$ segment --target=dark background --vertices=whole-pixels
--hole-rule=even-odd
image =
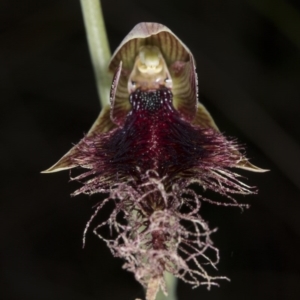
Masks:
[[[194,53],[199,77],[199,97],[212,114],[222,131],[247,145],[247,152],[252,162],[272,171],[264,174],[243,173],[251,184],[259,187],[259,195],[238,199],[251,204],[251,209],[242,212],[238,209],[203,205],[202,214],[212,227],[220,228],[213,236],[215,244],[222,251],[218,274],[230,277],[232,282],[220,282],[221,286],[209,292],[203,287],[193,290],[187,284],[179,283],[178,299],[257,299],[300,299],[300,217],[300,161],[299,157],[300,117],[300,2],[279,0],[235,0],[177,1],[103,0],[102,4],[112,52],[137,22],[150,21],[163,23],[176,33]],[[79,2],[74,0],[44,0],[18,1],[2,0],[0,4],[0,84],[1,88],[0,113],[1,169],[0,212],[0,298],[21,300],[52,299],[59,300],[134,299],[143,296],[143,289],[127,271],[122,270],[122,261],[113,257],[104,243],[89,232],[86,248],[82,250],[82,233],[96,199],[84,195],[71,199],[69,195],[78,185],[69,182],[68,172],[45,175],[38,173],[54,163],[87,132],[100,111],[93,73],[87,46]]]

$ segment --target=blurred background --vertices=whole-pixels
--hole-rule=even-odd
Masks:
[[[272,299],[300,299],[300,196],[300,104],[300,2],[296,0],[196,0],[154,0],[150,1],[132,0],[103,0],[102,5],[112,52],[136,23],[144,21],[160,22],[169,27],[192,51],[196,59],[199,78],[199,99],[208,108],[223,133],[234,137],[247,146],[247,155],[254,164],[272,171],[264,174],[242,173],[248,178],[247,182],[259,188],[259,195],[237,198],[242,202],[251,204],[251,208],[242,212],[238,209],[203,205],[201,213],[212,227],[220,228],[213,236],[214,243],[220,250],[221,260],[217,274],[231,277],[231,282],[220,282],[221,287],[208,291],[203,287],[192,290],[190,286],[180,282],[178,289],[179,299],[231,299],[261,300]],[[100,107],[87,45],[79,1],[69,0],[40,0],[16,1],[2,0],[0,4],[0,85],[1,89],[0,130],[1,181],[0,186],[0,298],[4,300],[59,300],[134,299],[143,297],[143,289],[134,279],[132,274],[122,269],[122,260],[113,258],[106,245],[90,232],[87,238],[86,248],[82,251],[82,232],[98,197],[79,196],[73,199],[68,195],[79,186],[69,182],[68,172],[45,175],[39,173],[55,162],[83,137],[99,114]]]

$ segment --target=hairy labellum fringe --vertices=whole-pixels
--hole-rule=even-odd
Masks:
[[[199,212],[202,198],[189,188],[184,188],[174,185],[170,191],[165,190],[163,180],[159,180],[154,171],[149,171],[146,175],[144,186],[147,191],[147,197],[143,188],[135,189],[133,182],[123,183],[116,186],[105,201],[99,204],[94,214],[88,223],[85,231],[84,238],[89,226],[102,207],[111,200],[115,203],[115,207],[109,218],[94,229],[94,233],[107,244],[114,256],[125,259],[124,268],[134,273],[137,280],[146,288],[152,278],[158,278],[163,290],[164,286],[163,273],[166,271],[194,286],[205,285],[209,288],[213,285],[218,285],[216,280],[229,278],[221,276],[212,277],[208,274],[202,265],[206,264],[216,269],[216,265],[219,261],[219,250],[213,246],[210,236],[217,229],[211,230],[206,222],[200,217]],[[150,194],[160,195],[166,205],[165,209],[157,210],[149,215],[144,210]],[[109,225],[111,237],[105,237],[101,232],[102,227]],[[214,257],[210,257],[206,254],[209,250],[214,253]],[[119,219],[125,219],[125,223]],[[122,218],[118,217],[122,213]]]
[[[194,126],[182,119],[179,114],[172,106],[172,93],[164,88],[157,97],[158,91],[152,92],[148,96],[150,100],[164,98],[149,109],[149,104],[144,104],[145,92],[137,91],[131,98],[133,109],[128,115],[124,126],[104,134],[97,134],[84,138],[77,146],[78,151],[72,158],[73,163],[89,170],[74,179],[81,181],[85,180],[84,186],[74,194],[84,193],[91,194],[101,192],[113,183],[123,182],[133,177],[138,185],[142,180],[140,175],[150,170],[154,170],[158,173],[160,178],[167,177],[167,187],[176,179],[185,178],[194,178],[204,187],[225,195],[238,193],[245,194],[251,193],[251,189],[238,180],[238,175],[228,169],[236,166],[244,157],[239,153],[240,148],[234,140],[228,140],[220,133],[212,129],[206,129]],[[135,99],[136,95],[140,102]]]
[[[207,223],[200,217],[199,212],[202,200],[221,205],[247,207],[247,205],[240,204],[231,196],[235,194],[250,194],[256,191],[239,180],[239,175],[231,170],[244,158],[236,141],[227,139],[220,133],[213,129],[206,129],[193,125],[182,119],[172,105],[172,92],[164,87],[162,89],[148,92],[138,90],[131,94],[130,99],[132,109],[127,116],[124,125],[109,132],[86,137],[78,144],[76,153],[72,158],[72,162],[88,170],[73,179],[83,182],[83,186],[72,195],[83,194],[107,193],[109,197],[98,205],[94,214],[88,223],[84,235],[84,243],[87,230],[100,209],[109,202],[114,202],[115,207],[109,218],[95,228],[94,233],[105,241],[114,255],[125,259],[124,268],[134,273],[137,280],[145,287],[155,281],[165,291],[163,276],[164,271],[169,272],[194,286],[205,285],[209,287],[218,284],[214,281],[227,277],[210,277],[202,265],[207,264],[215,268],[219,260],[218,249],[213,246],[210,236],[215,230],[210,230]],[[205,189],[209,189],[225,196],[227,200],[222,203],[207,199],[197,194],[189,186],[195,182]],[[103,234],[104,225],[109,225],[111,235],[108,237]],[[209,256],[207,252],[214,252],[214,258]]]

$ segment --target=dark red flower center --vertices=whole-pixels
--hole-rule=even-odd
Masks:
[[[199,134],[198,130],[181,118],[179,114],[173,106],[173,96],[171,91],[165,87],[160,89],[152,91],[145,91],[137,90],[130,95],[130,102],[133,108],[127,117],[123,128],[118,128],[104,146],[107,148],[107,153],[113,153],[110,162],[115,166],[118,171],[126,171],[132,174],[138,168],[143,173],[149,170],[156,170],[161,177],[167,174],[171,176],[183,170],[191,167],[203,154],[203,149],[201,145],[206,140],[205,136]]]
[[[137,185],[144,181],[142,177],[149,171],[155,171],[160,178],[166,176],[170,184],[177,178],[194,177],[202,179],[203,183],[212,188],[216,181],[222,179],[225,183],[229,181],[218,177],[216,173],[208,171],[234,166],[241,155],[233,153],[234,143],[229,141],[221,134],[212,129],[208,129],[193,125],[183,119],[173,105],[173,96],[171,90],[163,87],[161,89],[150,91],[135,90],[130,96],[130,102],[133,108],[128,114],[123,126],[104,134],[97,134],[86,138],[78,145],[79,155],[74,156],[74,162],[81,166],[91,169],[81,175],[76,179],[81,179],[91,176],[95,179],[88,181],[80,191],[95,191],[102,187],[108,187],[110,182],[123,182],[133,177]]]

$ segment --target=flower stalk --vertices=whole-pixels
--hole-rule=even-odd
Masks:
[[[109,95],[111,86],[111,82],[112,78],[108,71],[108,66],[111,56],[105,26],[102,10],[101,4],[100,0],[80,0],[88,43],[93,67],[96,79],[96,84],[101,105],[102,108],[109,104]]]
[[[162,291],[159,291],[156,297],[156,300],[177,300],[176,292],[177,284],[177,278],[172,275],[171,273],[167,272],[165,273],[165,277],[166,285],[168,290],[168,294],[166,297]]]
[[[105,26],[103,14],[100,0],[80,0],[84,21],[87,38],[95,76],[96,78],[96,84],[100,102],[102,108],[109,105],[109,95],[111,87],[112,77],[108,72],[108,66],[111,56]],[[163,292],[159,291],[156,297],[156,300],[177,300],[176,294],[177,278],[170,273],[166,272],[165,276],[168,289],[168,295],[166,296]]]

